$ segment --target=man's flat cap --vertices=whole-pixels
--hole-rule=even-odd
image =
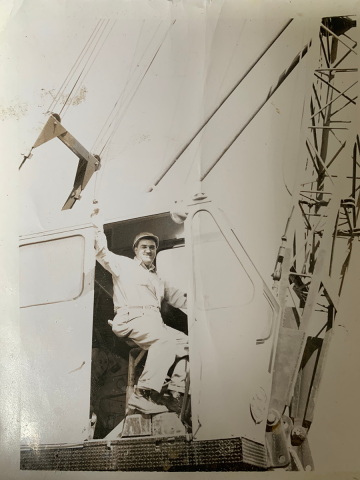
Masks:
[[[133,249],[135,248],[139,241],[140,240],[143,238],[150,238],[154,240],[156,244],[156,247],[158,250],[159,246],[159,238],[155,235],[151,233],[147,232],[142,232],[136,236],[133,242]]]

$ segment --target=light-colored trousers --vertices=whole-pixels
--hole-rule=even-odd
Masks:
[[[159,312],[148,310],[143,310],[142,315],[131,319],[129,312],[123,312],[121,308],[112,321],[112,330],[117,336],[130,338],[136,344],[143,349],[148,351],[147,357],[143,372],[138,381],[137,388],[148,388],[160,392],[168,372],[175,360],[179,359],[175,366],[168,388],[175,391],[184,392],[185,388],[185,380],[187,364],[187,359],[183,358],[189,355],[188,337],[183,333],[165,325]]]

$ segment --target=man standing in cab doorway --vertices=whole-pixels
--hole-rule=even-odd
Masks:
[[[113,282],[113,296],[115,315],[114,319],[109,322],[115,335],[132,340],[137,345],[148,352],[144,368],[133,393],[128,402],[128,406],[145,414],[156,414],[165,412],[169,410],[180,413],[185,386],[186,364],[184,360],[177,361],[189,355],[187,335],[164,324],[160,311],[161,303],[163,299],[176,308],[187,308],[187,294],[162,281],[157,274],[154,263],[159,245],[159,237],[149,232],[143,232],[138,234],[133,241],[134,259],[115,254],[108,249],[107,242],[98,208],[97,207],[92,215],[92,222],[96,230],[95,243],[96,259],[104,268],[112,274]],[[166,393],[161,394],[169,369],[177,360]]]

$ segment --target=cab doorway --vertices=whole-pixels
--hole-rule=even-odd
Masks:
[[[128,383],[129,359],[130,352],[134,345],[122,338],[118,337],[113,333],[108,321],[114,319],[113,289],[112,276],[96,261],[95,273],[91,381],[90,406],[90,419],[94,412],[97,418],[93,439],[103,439],[125,418],[126,404],[126,391]],[[184,226],[173,223],[168,212],[157,215],[110,223],[104,226],[104,231],[108,241],[108,249],[116,254],[134,258],[134,253],[132,249],[133,240],[137,234],[143,231],[152,232],[160,238],[160,244],[157,254],[156,263],[157,272],[161,279],[169,281],[172,285],[187,293],[189,274],[185,254]],[[161,307],[161,314],[165,324],[188,335],[188,326],[186,310],[176,309],[163,300]],[[135,372],[135,382],[141,374],[146,358],[146,353],[137,365]]]

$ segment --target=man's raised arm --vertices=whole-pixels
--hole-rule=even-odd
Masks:
[[[107,239],[104,233],[103,226],[103,219],[99,213],[99,208],[95,208],[91,216],[91,220],[93,225],[95,229],[95,244],[96,258],[99,263],[108,271],[115,276],[120,276],[120,268],[118,259],[116,254],[109,251],[107,244]]]

